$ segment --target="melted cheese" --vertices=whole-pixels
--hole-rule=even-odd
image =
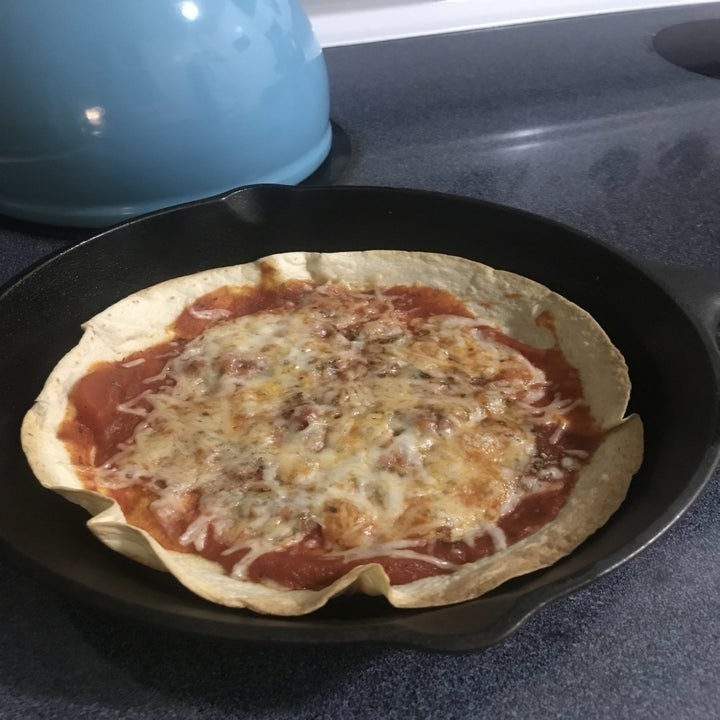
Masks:
[[[539,408],[548,386],[543,373],[510,347],[488,339],[476,319],[445,315],[410,319],[381,293],[351,292],[328,284],[308,293],[292,312],[272,310],[230,319],[222,312],[211,311],[214,324],[167,363],[162,373],[174,383],[125,403],[117,411],[143,416],[134,434],[98,473],[97,484],[109,490],[144,483],[156,496],[150,508],[167,529],[193,511],[179,542],[202,551],[210,532],[231,551],[250,549],[232,572],[239,577],[262,552],[293,545],[319,525],[327,551],[350,559],[382,555],[407,556],[420,540],[466,540],[487,532],[498,550],[506,545],[498,520],[528,494],[542,490],[581,461],[569,451],[558,466],[534,470],[537,425],[552,423],[552,442],[561,438],[567,401],[559,399]]]

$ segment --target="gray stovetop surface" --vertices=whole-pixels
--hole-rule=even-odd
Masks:
[[[64,597],[19,571],[5,552],[0,553],[0,718],[347,718],[351,717],[720,718],[720,572],[716,558],[720,542],[720,477],[716,474],[691,510],[648,550],[596,583],[540,611],[504,642],[483,651],[449,656],[415,650],[358,646],[298,647],[225,644],[160,629],[154,632]],[[331,81],[334,119],[350,135],[353,150],[343,183],[418,187],[480,197],[530,210],[575,226],[638,256],[675,265],[720,269],[720,81],[683,71],[653,53],[650,39],[660,28],[689,19],[720,16],[720,4],[715,4],[326,50]],[[89,233],[39,227],[0,218],[0,281],[8,279],[31,262]]]

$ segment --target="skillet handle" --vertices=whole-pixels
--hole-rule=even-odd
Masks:
[[[680,304],[697,319],[709,335],[711,340],[716,347],[720,346],[720,271],[712,268],[696,268],[667,265],[644,259],[637,263],[646,268],[649,274],[665,287]]]

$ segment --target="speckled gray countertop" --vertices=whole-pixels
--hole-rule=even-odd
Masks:
[[[453,656],[375,646],[270,646],[223,642],[146,628],[81,604],[31,579],[0,549],[0,718],[297,718],[405,717],[414,718],[720,718],[720,477],[716,474],[692,508],[648,550],[592,585],[541,610],[505,641],[482,651]],[[331,79],[334,120],[348,133],[353,147],[343,183],[418,187],[480,197],[519,207],[571,224],[637,256],[674,265],[720,269],[720,81],[669,65],[652,51],[651,38],[662,27],[694,18],[720,17],[720,4],[715,4],[326,50]],[[0,219],[0,282],[33,261],[88,234]]]

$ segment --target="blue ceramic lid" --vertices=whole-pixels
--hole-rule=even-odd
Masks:
[[[246,184],[265,183],[295,184],[310,175],[325,159],[331,144],[328,83],[324,60],[309,21],[297,0],[130,0],[119,3],[89,3],[82,0],[38,0],[33,3],[5,3],[0,9],[0,67],[12,69],[0,74],[0,213],[37,222],[98,228],[168,206],[215,195]]]

